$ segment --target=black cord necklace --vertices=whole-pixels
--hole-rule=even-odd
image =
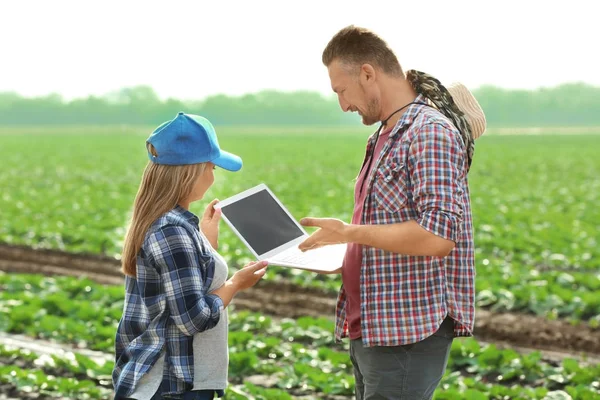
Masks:
[[[410,105],[415,104],[428,105],[420,102],[411,102],[393,112],[384,120],[382,120],[380,125],[375,134],[375,138],[373,144],[372,144],[370,153],[368,157],[369,162],[367,168],[367,174],[370,169],[372,162],[376,145],[379,138],[380,133],[383,127],[387,125],[387,123],[392,116],[401,111]],[[364,187],[364,181],[361,190],[361,194]]]
[[[380,125],[375,135],[375,143],[376,143],[379,137],[379,135],[383,127],[387,125],[387,123],[392,116],[401,111],[410,105],[415,104],[427,105],[425,103],[415,102],[411,102],[393,112],[384,120],[382,120]]]

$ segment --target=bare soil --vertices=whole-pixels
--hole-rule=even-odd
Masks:
[[[543,350],[545,355],[556,358],[570,357],[600,359],[600,329],[593,329],[584,323],[572,324],[563,320],[552,321],[540,317],[518,313],[493,313],[486,310],[477,309],[474,335],[478,340],[495,343],[500,347],[510,347],[526,351]],[[15,273],[38,273],[48,275],[57,275],[86,276],[102,284],[123,284],[123,279],[119,262],[114,259],[96,255],[74,254],[51,250],[35,250],[25,247],[4,245],[0,244],[0,271]],[[260,282],[253,288],[237,295],[234,301],[236,309],[248,309],[279,317],[297,318],[302,316],[323,317],[333,318],[335,311],[336,295],[319,289],[294,285],[286,281],[265,281]]]

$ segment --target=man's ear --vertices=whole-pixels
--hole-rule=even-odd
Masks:
[[[375,82],[376,76],[376,71],[371,64],[366,63],[361,66],[360,71],[360,80],[361,84],[365,85],[367,84],[371,84]]]

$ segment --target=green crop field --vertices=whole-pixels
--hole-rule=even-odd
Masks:
[[[348,398],[353,395],[354,379],[346,343],[336,345],[333,338],[333,323],[325,318],[274,319],[260,314],[230,311],[229,337],[230,357],[230,385],[226,399],[243,400],[253,398],[268,400],[284,400],[299,396],[319,396],[342,396]],[[114,334],[122,307],[123,295],[121,286],[102,287],[88,280],[67,277],[46,278],[35,275],[8,275],[0,273],[0,309],[7,312],[0,315],[0,330],[69,343],[109,353],[114,349]],[[597,398],[600,365],[582,366],[574,359],[565,359],[560,363],[544,362],[537,352],[523,355],[511,350],[501,350],[493,345],[482,346],[472,338],[453,341],[449,364],[436,399],[541,399],[555,391],[563,391],[575,398],[584,400]],[[42,357],[0,345],[0,384],[11,384],[19,388],[73,398],[109,399],[112,361],[101,366],[81,355]],[[251,382],[270,383],[270,389]],[[547,397],[554,400],[562,397]]]
[[[475,158],[470,175],[470,184],[476,244],[478,305],[496,310],[520,310],[541,315],[584,320],[597,327],[600,319],[600,247],[600,135],[588,134],[582,135],[488,135],[477,141]],[[73,128],[15,129],[2,128],[0,154],[2,161],[0,208],[4,216],[0,231],[0,242],[118,256],[129,212],[147,159],[143,142],[151,129],[103,128]],[[330,216],[349,221],[352,212],[354,179],[363,157],[368,130],[264,128],[241,129],[229,127],[217,129],[222,147],[240,155],[246,163],[240,172],[217,171],[215,184],[207,195],[206,201],[193,204],[191,210],[201,214],[206,203],[213,198],[224,198],[262,182],[267,183],[298,219],[304,216]],[[221,224],[220,251],[234,264],[248,261],[251,255],[228,227]],[[282,268],[272,268],[268,278],[287,276],[300,284],[319,285],[334,291],[339,286],[338,277],[321,277]]]
[[[600,321],[600,185],[600,134],[555,134],[551,131],[536,135],[486,135],[477,141],[470,182],[475,234],[478,307],[496,311],[521,312],[598,327]],[[144,142],[152,128],[106,127],[5,128],[0,128],[0,158],[3,162],[0,177],[0,243],[117,257],[133,201],[147,160]],[[369,129],[311,128],[251,128],[217,127],[221,147],[242,156],[245,165],[239,173],[216,170],[216,181],[204,201],[192,205],[191,210],[199,214],[213,197],[222,199],[262,182],[268,184],[298,220],[303,216],[336,217],[349,222],[352,211],[354,180],[363,157]],[[345,345],[333,343],[331,319],[279,319],[233,310],[231,314],[231,384],[227,399],[331,398],[352,396],[353,378]],[[24,335],[111,353],[116,325],[122,309],[122,287],[96,285],[89,280],[0,273],[0,332]],[[478,343],[475,339],[461,339],[454,342],[450,364],[436,399],[559,399],[563,390],[577,400],[600,398],[599,368],[569,358],[557,364],[541,360],[539,353],[522,354]],[[0,345],[0,386],[8,385],[21,393],[37,392],[52,397],[109,399],[111,364],[98,365],[82,356],[51,359]],[[287,279],[299,285],[322,287],[333,296],[340,285],[339,276],[325,276],[271,266],[266,279]],[[223,222],[219,250],[234,269],[252,256]],[[268,376],[277,378],[265,385]]]

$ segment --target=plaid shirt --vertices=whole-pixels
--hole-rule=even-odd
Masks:
[[[218,322],[224,307],[219,296],[207,294],[214,274],[215,263],[209,246],[198,229],[199,218],[179,205],[156,220],[148,231],[137,258],[137,278],[126,277],[126,292],[124,310],[116,335],[116,361],[113,373],[113,382],[115,390],[115,400],[125,398],[132,393],[140,378],[152,367],[163,350],[165,353],[165,367],[160,392],[175,397],[193,389],[193,335],[214,327]]]
[[[408,344],[423,340],[435,332],[447,313],[455,320],[454,336],[471,336],[474,323],[474,280],[475,276],[472,220],[469,196],[465,147],[460,134],[447,118],[434,108],[423,105],[411,105],[398,122],[390,135],[364,184],[368,191],[361,224],[391,224],[414,220],[423,228],[443,238],[454,241],[456,246],[447,257],[402,255],[368,246],[362,246],[362,264],[360,280],[361,320],[362,340],[365,346],[392,346]],[[338,297],[335,335],[337,340],[348,336],[348,326],[346,318],[346,294],[342,285]],[[376,139],[372,136],[367,143],[367,155],[372,151]],[[427,99],[419,94],[415,102],[426,103]]]

